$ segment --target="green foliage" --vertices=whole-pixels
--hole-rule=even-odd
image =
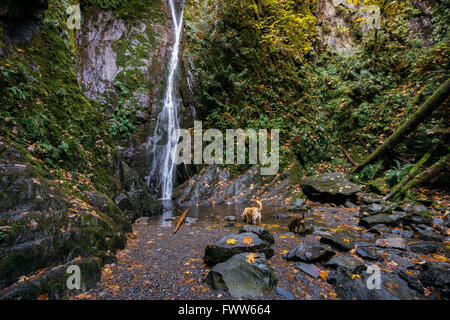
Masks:
[[[411,164],[404,164],[402,165],[398,160],[394,160],[395,162],[395,166],[392,166],[390,170],[386,171],[385,175],[386,179],[386,180],[391,187],[392,187],[398,184],[407,174],[413,165]]]
[[[197,1],[191,0],[186,8],[187,39],[190,45],[185,54],[194,62],[200,97],[199,115],[204,121],[204,126],[223,129],[230,128],[277,128],[281,130],[281,160],[286,164],[296,159],[309,170],[314,170],[310,165],[322,162],[333,162],[341,152],[338,146],[361,146],[360,154],[352,155],[358,160],[383,142],[448,75],[449,63],[448,43],[438,40],[432,48],[423,48],[421,39],[410,31],[410,19],[421,13],[408,1],[364,1],[364,5],[384,5],[381,30],[373,30],[360,39],[353,56],[341,56],[329,51],[318,52],[314,51],[316,1],[297,2],[291,1]],[[425,133],[442,125],[442,121],[433,120],[418,130],[414,139],[423,139],[423,146],[428,143]],[[379,168],[369,167],[358,176],[361,181],[371,180]],[[446,28],[446,19],[436,21],[436,28]],[[443,18],[447,14],[441,3],[438,10]],[[399,149],[404,153],[412,150],[402,145]],[[392,171],[393,179],[401,177]],[[356,18],[355,29],[359,22]],[[420,97],[414,98],[421,91]]]
[[[34,164],[52,169],[60,169],[87,174],[93,172],[92,180],[102,189],[110,184],[110,177],[105,172],[105,164],[98,160],[115,151],[113,150],[111,137],[107,129],[105,118],[98,103],[88,101],[79,86],[74,67],[76,60],[74,34],[68,31],[66,24],[67,17],[66,10],[69,3],[65,1],[50,0],[40,27],[26,47],[7,45],[4,49],[4,55],[0,60],[0,116],[3,124],[0,128],[0,136],[10,141],[17,143],[16,147],[22,149]]]

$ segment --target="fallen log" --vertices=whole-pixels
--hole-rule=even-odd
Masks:
[[[189,211],[189,208],[185,210],[182,214],[174,231],[174,234],[176,234],[176,233],[180,228],[185,220]]]
[[[396,195],[404,185],[414,177],[419,169],[426,163],[436,149],[438,145],[439,144],[436,144],[430,148],[423,156],[411,169],[405,177],[396,185],[394,187],[389,194],[384,197],[383,200],[386,201],[393,197],[397,196]]]
[[[430,167],[418,175],[407,183],[399,190],[393,200],[398,200],[402,198],[405,193],[410,189],[426,181],[435,176],[449,165],[450,161],[450,153],[442,157]]]

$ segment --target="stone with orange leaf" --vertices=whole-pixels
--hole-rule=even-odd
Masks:
[[[263,240],[254,233],[249,232],[247,233],[231,234],[222,238],[207,246],[205,250],[204,261],[207,266],[211,267],[218,263],[226,261],[234,255],[247,252],[264,253],[267,258],[271,258],[274,254],[274,250],[271,248],[269,243]]]

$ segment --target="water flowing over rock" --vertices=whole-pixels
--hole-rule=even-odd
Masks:
[[[158,118],[153,139],[153,147],[152,151],[153,157],[153,171],[151,175],[158,171],[159,179],[159,189],[162,200],[171,200],[174,185],[175,171],[176,166],[175,161],[175,155],[179,137],[178,128],[179,130],[178,107],[179,102],[176,96],[175,89],[175,77],[178,70],[179,55],[181,42],[181,35],[183,27],[183,19],[184,1],[181,6],[181,12],[178,16],[175,5],[174,0],[169,0],[170,9],[174,30],[175,39],[169,63],[169,71],[166,84],[166,91],[164,99],[163,106]],[[165,139],[164,147],[160,148],[159,144],[164,137]]]

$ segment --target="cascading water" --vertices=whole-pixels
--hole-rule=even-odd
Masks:
[[[184,1],[181,4],[181,12],[178,18],[174,0],[169,0],[170,9],[173,22],[175,39],[169,63],[169,70],[167,79],[166,90],[163,103],[163,107],[158,117],[153,139],[153,148],[152,152],[153,156],[152,172],[149,177],[154,175],[156,169],[159,176],[159,183],[160,195],[162,200],[171,200],[174,183],[175,169],[176,167],[174,159],[179,136],[177,132],[179,128],[178,117],[178,99],[176,98],[175,79],[177,73],[183,23]],[[158,145],[164,133],[167,137],[167,141],[163,149],[161,154],[159,154]]]

